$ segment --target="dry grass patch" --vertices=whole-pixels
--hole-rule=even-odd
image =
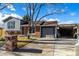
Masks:
[[[27,40],[31,40],[32,39],[28,39],[28,38],[23,36],[19,36],[18,38],[17,36],[17,40],[20,42],[17,42],[17,47],[19,48],[24,46],[28,44],[30,42],[27,42]]]

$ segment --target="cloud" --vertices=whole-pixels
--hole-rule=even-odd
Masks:
[[[25,11],[26,11],[26,8],[25,7],[21,8]]]
[[[7,14],[8,12],[4,10],[3,13]]]
[[[3,26],[2,18],[4,17],[4,14],[0,12],[0,27],[4,27]]]
[[[68,6],[65,6],[65,9],[68,9]]]
[[[76,22],[72,20],[64,21],[59,20],[61,19],[55,18],[51,18],[47,19],[49,18],[45,18],[42,20],[49,21],[58,21],[58,24],[72,24],[76,23]]]
[[[71,24],[75,23],[75,21],[69,20],[70,21],[65,21],[58,23],[61,24]]]
[[[70,16],[75,16],[77,14],[75,13],[70,13]]]
[[[54,19],[52,18],[46,20],[49,21],[56,21],[60,22],[61,21],[57,18]]]
[[[11,4],[6,7],[12,11],[16,11],[16,10],[12,4]]]
[[[65,9],[61,9],[61,12],[65,12]]]
[[[15,13],[12,13],[9,15],[17,18],[21,19],[23,18],[19,15]]]

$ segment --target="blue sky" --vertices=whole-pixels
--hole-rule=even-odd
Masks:
[[[41,17],[42,15],[50,11],[50,9],[52,9],[51,12],[54,11],[55,9],[53,11],[53,8],[61,9],[61,10],[65,12],[61,14],[55,14],[44,18],[49,21],[54,20],[60,21],[58,22],[61,23],[79,23],[79,4],[77,3],[63,3],[65,4],[60,4],[53,7],[53,6],[50,6],[48,9],[48,11],[46,11],[46,7],[42,7],[42,10],[40,14],[41,16],[38,17]],[[0,19],[4,18],[5,16],[5,15],[9,14],[13,14],[13,15],[21,17],[25,15],[26,14],[25,5],[24,3],[14,3],[14,4],[6,8],[0,12]],[[65,6],[64,7],[64,5],[65,5]]]

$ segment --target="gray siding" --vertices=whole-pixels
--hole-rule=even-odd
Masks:
[[[17,19],[14,18],[6,22],[5,23],[5,29],[8,30],[20,30],[20,21],[21,20]],[[13,29],[8,29],[7,24],[7,23],[11,21],[15,21],[15,28]]]

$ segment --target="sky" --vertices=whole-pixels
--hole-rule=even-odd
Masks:
[[[64,12],[59,14],[55,14],[44,18],[45,20],[47,20],[47,21],[54,21],[57,20],[60,24],[65,24],[66,23],[66,24],[79,23],[79,4],[78,3],[64,3],[62,4],[60,3],[60,4],[54,6],[50,6],[50,7],[45,7],[46,6],[42,7],[41,12],[39,17],[43,16],[43,14],[47,13],[47,12],[52,12],[55,11],[56,9],[61,9],[62,12]],[[4,23],[2,22],[3,19],[6,18],[7,16],[11,15],[16,17],[22,18],[26,13],[27,10],[25,10],[26,7],[25,7],[25,4],[24,3],[13,3],[13,4],[2,10],[2,11],[0,11],[0,24]],[[46,9],[46,8],[48,8]],[[55,8],[57,8],[55,9]],[[47,10],[47,11],[46,11]]]

